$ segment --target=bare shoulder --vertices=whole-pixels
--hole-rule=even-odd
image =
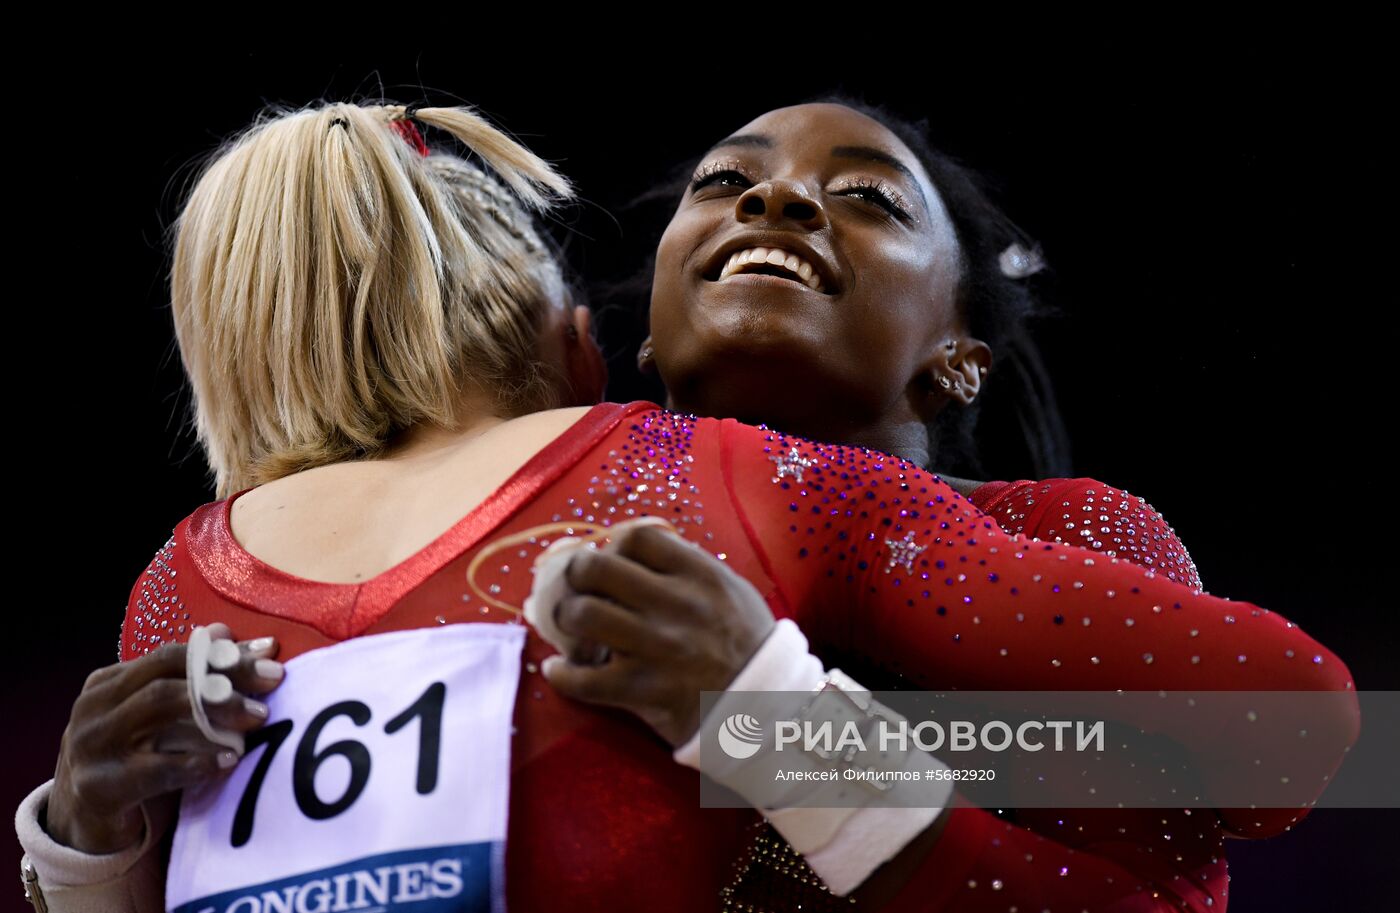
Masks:
[[[426,431],[429,436],[385,458],[345,461],[312,468],[266,483],[235,499],[229,522],[235,537],[246,551],[283,571],[317,581],[360,582],[408,558],[470,512],[549,443],[585,417],[592,407],[573,407],[533,413],[490,424],[487,428],[454,433]]]
[[[539,411],[514,419],[511,423],[517,423],[521,428],[542,429],[557,429],[562,433],[590,412],[595,407],[589,406],[579,406]]]
[[[265,483],[235,501],[233,507],[236,516],[250,517],[263,511],[266,505],[277,505],[277,510],[296,498],[318,499],[350,489],[358,490],[373,498],[377,486],[387,485],[404,475],[424,476],[434,471],[423,467],[402,467],[395,460],[349,460],[316,467]],[[478,454],[494,463],[518,458],[522,461],[536,449],[563,433],[583,418],[594,407],[582,406],[538,411],[504,421],[482,434],[463,437],[461,444],[442,447],[435,451],[443,458],[434,462],[437,468],[449,475],[456,473],[453,467],[473,463]]]

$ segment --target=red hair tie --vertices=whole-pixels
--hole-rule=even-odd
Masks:
[[[425,157],[429,155],[429,150],[421,134],[409,118],[413,115],[407,111],[403,117],[392,119],[389,125],[413,148],[421,155]],[[410,108],[409,112],[415,109]]]

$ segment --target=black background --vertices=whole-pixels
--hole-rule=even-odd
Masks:
[[[1322,64],[1306,56],[1238,54],[1211,62],[1183,52],[1131,63],[1081,61],[1080,76],[1064,76],[1056,60],[1015,70],[907,54],[856,58],[765,38],[730,42],[722,65],[683,46],[643,61],[631,46],[582,45],[549,59],[481,39],[458,51],[352,56],[328,51],[155,53],[48,63],[40,87],[45,103],[12,111],[12,259],[10,408],[13,599],[10,646],[17,659],[16,687],[7,687],[7,721],[17,740],[5,755],[7,808],[50,774],[67,711],[88,670],[115,661],[121,617],[131,585],[180,519],[213,495],[190,434],[167,308],[165,227],[173,216],[191,160],[249,122],[263,103],[364,96],[471,103],[575,179],[585,203],[565,217],[575,264],[593,278],[616,278],[635,266],[657,236],[650,224],[620,207],[662,173],[765,111],[838,86],[932,119],[935,143],[988,175],[1010,215],[1042,243],[1055,272],[1045,290],[1068,315],[1039,333],[1075,447],[1075,474],[1097,477],[1149,498],[1187,543],[1209,591],[1273,608],[1295,620],[1349,663],[1359,690],[1397,689],[1395,603],[1382,588],[1393,572],[1393,535],[1383,525],[1391,416],[1393,257],[1391,164],[1380,141],[1393,107],[1382,82],[1356,59]],[[1264,842],[1231,841],[1231,910],[1369,909],[1388,883],[1400,812],[1319,810],[1293,832]],[[628,370],[638,335],[616,317],[605,324],[615,372],[610,399],[653,398]]]

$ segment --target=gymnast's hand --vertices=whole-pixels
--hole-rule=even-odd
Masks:
[[[169,643],[140,658],[100,668],[87,678],[63,735],[58,762],[47,806],[45,830],[59,843],[88,854],[116,853],[140,841],[143,824],[140,804],[206,780],[231,768],[238,761],[235,753],[207,740],[194,723],[186,683],[186,644]],[[204,703],[208,717],[213,726],[244,732],[258,728],[267,720],[267,705],[244,696],[269,693],[283,678],[282,665],[270,659],[278,649],[274,638],[238,643],[240,655],[236,666],[224,671],[235,688],[230,698],[218,704]],[[227,625],[208,626],[214,639],[231,638]]]
[[[613,527],[613,539],[601,549],[578,549],[564,575],[574,594],[556,604],[554,619],[563,632],[611,649],[606,661],[597,665],[581,665],[580,656],[551,656],[541,670],[552,686],[565,696],[586,702],[620,707],[634,712],[674,747],[688,741],[700,724],[700,691],[724,691],[766,638],[775,624],[770,608],[752,584],[698,546],[663,525],[629,522]]]

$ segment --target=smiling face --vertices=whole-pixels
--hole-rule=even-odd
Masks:
[[[954,366],[961,356],[983,344],[966,338],[955,304],[960,259],[953,227],[929,175],[908,147],[879,122],[843,105],[810,103],[765,113],[711,149],[703,158],[658,247],[651,303],[651,332],[657,368],[670,393],[668,405],[682,411],[760,422],[807,437],[890,448],[891,439],[929,420],[948,399],[938,377],[965,377],[975,394],[980,359],[965,373]]]

